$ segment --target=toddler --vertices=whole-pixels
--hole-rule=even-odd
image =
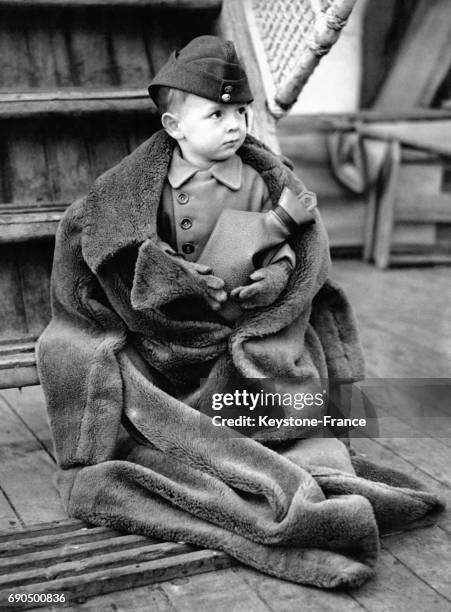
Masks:
[[[235,287],[228,296],[224,289],[224,280],[213,275],[210,267],[197,262],[221,212],[226,209],[256,212],[268,210],[273,207],[265,182],[254,168],[243,162],[237,153],[246,138],[248,109],[253,99],[246,75],[231,41],[223,42],[214,36],[202,36],[193,40],[182,50],[173,54],[150,84],[149,93],[161,112],[161,122],[167,134],[177,141],[163,191],[158,217],[159,246],[169,255],[177,258],[178,263],[197,277],[204,286],[206,299],[212,310],[219,310],[228,299],[236,300],[243,309],[269,306],[278,298],[286,285],[295,261],[293,250],[285,243],[271,260],[271,264],[251,273],[249,285]]]

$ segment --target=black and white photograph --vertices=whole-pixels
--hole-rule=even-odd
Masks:
[[[451,0],[0,0],[0,610],[99,612],[451,612]]]

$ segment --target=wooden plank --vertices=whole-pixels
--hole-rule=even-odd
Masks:
[[[171,28],[162,14],[153,13],[145,25],[144,32],[144,36],[146,52],[146,56],[149,66],[152,79],[166,62],[173,51],[181,47],[180,33],[175,28]]]
[[[45,451],[29,451],[22,457],[5,461],[2,467],[2,473],[0,477],[0,485],[10,500],[24,524],[30,524],[67,518],[67,514],[57,492],[52,483],[52,479],[56,469],[54,464]],[[29,500],[33,499],[32,505]]]
[[[263,602],[272,610],[279,612],[291,612],[298,609],[302,601],[302,609],[314,612],[359,612],[365,609],[349,595],[345,592],[337,590],[332,592],[324,589],[316,589],[309,586],[304,586],[281,580],[265,575],[250,568],[240,567],[232,570],[255,591]]]
[[[70,202],[50,202],[41,202],[30,212],[30,206],[26,203],[15,202],[13,203],[8,203],[4,202],[0,203],[0,215],[2,218],[8,215],[12,215],[26,213],[35,213],[37,214],[47,212],[63,212]]]
[[[37,201],[41,200],[48,201],[54,199],[51,189],[46,162],[44,146],[39,126],[32,126],[29,122],[14,126],[14,130],[9,136],[7,144],[10,177],[11,201],[29,202],[31,207]]]
[[[52,237],[55,235],[62,213],[38,213],[29,215],[27,213],[18,215],[0,216],[0,244],[8,244],[14,242],[26,242],[33,240]]]
[[[451,223],[451,195],[447,194],[439,194],[441,195],[420,193],[412,194],[407,194],[402,192],[397,194],[395,218],[397,223],[401,222],[414,223]]]
[[[2,14],[0,21],[0,66],[2,78],[1,79],[1,89],[26,89],[32,84],[32,71],[27,50],[26,39],[23,24],[23,17],[17,12],[10,11]]]
[[[390,258],[390,266],[415,266],[427,264],[432,265],[445,264],[449,265],[451,262],[451,255],[439,253],[425,253],[421,254],[409,253],[393,253]]]
[[[0,574],[0,589],[14,588],[18,585],[23,586],[51,580],[83,575],[87,573],[124,567],[135,564],[155,560],[161,560],[179,555],[193,553],[193,547],[188,545],[175,543],[146,543],[143,537],[138,543],[136,540],[123,542],[124,546],[105,546],[96,551],[91,546],[81,558],[73,560],[58,559],[56,551],[54,562],[47,563],[48,559],[33,559],[31,568],[23,569],[16,569],[15,565],[21,564],[21,559],[17,556],[13,557],[12,565],[7,574]],[[26,564],[30,564],[29,555]]]
[[[401,148],[399,142],[392,142],[390,146],[390,156],[389,167],[385,168],[386,183],[377,203],[376,226],[373,257],[377,266],[382,269],[388,266],[390,258],[390,253],[392,241],[395,199],[396,190],[398,183],[401,154]]]
[[[451,475],[444,473],[442,459],[444,458],[449,462],[451,457],[451,453],[449,448],[436,439],[428,438],[420,438],[412,434],[407,438],[407,432],[412,428],[406,429],[405,437],[401,438],[382,438],[378,439],[379,443],[405,459],[413,462],[419,452],[425,453],[422,465],[422,470],[427,474],[432,477],[443,485],[450,487],[451,483]],[[433,453],[431,451],[431,446],[435,447]]]
[[[240,574],[230,570],[224,570],[209,574],[193,576],[188,579],[174,583],[166,582],[161,585],[161,589],[167,596],[169,601],[176,610],[182,610],[186,612],[197,612],[201,610],[215,610],[215,612],[228,612],[232,610],[247,610],[251,612],[267,612],[272,609],[266,604],[255,590],[241,578]]]
[[[376,226],[378,202],[378,194],[375,188],[368,190],[366,205],[363,236],[363,250],[362,257],[365,262],[370,262],[375,248]]]
[[[90,170],[85,136],[90,126],[85,122],[77,118],[67,120],[55,121],[45,136],[45,147],[51,183],[55,199],[60,202],[59,212],[65,210],[69,204],[77,198],[87,193],[93,180]],[[48,212],[58,212],[53,210]]]
[[[45,20],[49,25],[49,34],[50,50],[55,78],[56,88],[65,87],[69,87],[73,85],[71,60],[66,40],[68,24],[68,15],[63,11],[54,10],[52,11],[45,11],[36,7],[34,10],[39,19]],[[43,88],[42,81],[39,88]]]
[[[367,360],[368,376],[412,378],[416,376],[423,377],[447,377],[451,366],[449,321],[450,317],[449,270],[441,268],[430,268],[426,270],[391,270],[385,273],[360,262],[335,261],[333,276],[344,288],[355,309],[360,325],[361,337]],[[417,301],[411,299],[413,294],[417,296]],[[428,299],[429,295],[434,295],[434,300]]]
[[[48,94],[48,99],[25,99],[13,101],[0,101],[0,120],[29,117],[35,118],[43,118],[52,116],[69,115],[83,116],[88,114],[109,113],[119,113],[128,114],[138,112],[147,114],[151,116],[156,114],[156,109],[147,94],[133,95],[120,97],[113,94],[110,98],[107,93],[103,96],[84,98],[66,97],[59,99],[52,98],[52,94]]]
[[[40,335],[49,322],[51,317],[50,300],[50,279],[54,247],[53,242],[47,241],[42,241],[38,243],[31,242],[26,245],[22,245],[19,250],[20,256],[19,260],[22,292],[27,322],[28,333],[36,336]]]
[[[10,353],[6,354],[0,351],[0,370],[5,369],[17,367],[33,366],[36,362],[34,347],[28,351],[22,351],[15,353]]]
[[[18,572],[29,571],[39,569],[61,563],[72,562],[78,558],[82,559],[85,558],[89,559],[93,555],[99,555],[121,550],[131,551],[144,545],[149,545],[150,540],[143,536],[129,535],[125,535],[107,539],[109,540],[90,541],[83,543],[58,545],[53,548],[27,553],[23,553],[16,555],[10,554],[6,557],[0,559],[0,574],[10,574],[14,572]],[[138,554],[142,554],[142,549],[140,549]],[[18,579],[20,584],[22,579]]]
[[[449,561],[451,557],[451,536],[436,526],[429,529],[425,528],[389,537],[383,540],[383,547],[389,550],[392,555],[412,571],[435,591],[448,601],[448,605],[451,609],[451,587],[449,579]]]
[[[438,526],[427,529],[420,529],[382,538],[382,546],[386,549],[427,584],[446,598],[450,600],[450,589],[447,569],[451,551],[451,536],[449,532],[451,521],[449,514],[445,512],[438,516]],[[389,450],[379,445],[379,440],[352,440],[352,446],[363,452],[374,461],[379,461],[414,476],[451,502],[451,489],[442,486],[438,487],[439,483],[432,478],[426,475],[422,469],[423,457],[422,449],[418,449],[415,464],[406,461]],[[451,476],[449,464],[445,464],[443,468]],[[411,441],[413,447],[415,447],[415,441]],[[442,529],[448,529],[447,534]]]
[[[0,310],[2,314],[0,321],[0,339],[17,336],[19,334],[27,334],[27,328],[25,312],[20,285],[18,281],[18,270],[15,250],[0,244],[0,260],[2,264],[0,267]]]
[[[7,529],[10,531],[20,530],[21,526],[20,521],[18,516],[9,502],[7,498],[4,494],[0,488],[0,529]]]
[[[352,592],[353,599],[363,606],[366,612],[406,612],[410,610],[427,610],[431,612],[443,612],[449,608],[449,601],[438,593],[430,586],[416,576],[414,572],[407,567],[386,549],[382,549],[378,562],[375,577],[356,590]]]
[[[109,16],[108,32],[119,83],[123,86],[132,87],[142,87],[145,83],[150,83],[151,77],[151,70],[146,53],[145,37],[144,33],[145,21],[142,14],[135,12],[134,14],[130,14],[128,19],[124,19],[124,15],[111,13]]]
[[[107,7],[111,6],[138,7],[150,7],[154,9],[204,10],[220,9],[223,0],[0,0],[0,6],[41,7],[39,6],[70,7]]]
[[[55,459],[54,454],[53,443],[46,411],[46,403],[42,388],[39,384],[34,386],[23,388],[6,389],[0,392],[0,396],[9,405],[11,409],[39,441],[43,447],[52,458]]]
[[[111,56],[106,34],[105,10],[96,14],[94,20],[86,9],[82,9],[71,14],[71,21],[68,39],[69,53],[71,60],[71,69],[74,85],[78,86],[103,88],[119,84],[115,75],[115,67]]]
[[[280,135],[290,134],[294,137],[297,135],[322,132],[327,134],[335,130],[346,132],[351,132],[358,128],[375,123],[397,122],[401,121],[415,123],[419,121],[426,121],[430,122],[451,120],[451,107],[447,109],[423,109],[419,108],[407,109],[399,109],[395,107],[388,109],[366,109],[348,113],[338,113],[299,115],[289,115],[279,120],[277,128]]]
[[[95,178],[119,162],[129,151],[125,124],[116,119],[114,133],[107,129],[105,129],[105,125],[99,122],[96,126],[96,129],[91,132],[91,136],[87,144],[89,153],[90,171]]]
[[[6,201],[10,199],[9,186],[7,155],[5,144],[5,134],[3,128],[7,127],[5,125],[0,123],[0,201]]]
[[[31,86],[47,89],[54,89],[58,84],[57,72],[55,62],[57,56],[61,65],[65,59],[66,65],[66,74],[70,73],[70,67],[67,55],[65,52],[64,38],[60,29],[49,14],[38,13],[34,11],[25,18],[23,23],[26,37],[26,45],[31,71],[32,79]],[[53,42],[58,43],[58,52],[54,54]],[[59,37],[55,36],[58,32]]]
[[[80,596],[73,600],[73,605],[65,606],[64,610],[68,612],[97,612],[100,610],[111,610],[141,612],[145,612],[149,610],[153,612],[176,612],[173,607],[168,604],[166,596],[161,591],[158,584],[110,593],[87,599]]]
[[[25,531],[13,534],[13,537],[3,539],[0,543],[0,555],[2,559],[6,559],[12,556],[15,557],[19,555],[38,553],[45,551],[53,550],[61,546],[70,546],[81,545],[85,543],[103,542],[103,546],[107,546],[106,541],[117,537],[123,535],[119,532],[105,527],[83,527],[73,530],[69,527],[69,531],[58,532],[53,531],[48,534],[42,535],[42,530]]]
[[[62,506],[59,496],[52,483],[52,477],[56,469],[55,465],[36,438],[30,432],[5,402],[0,399],[0,414],[3,426],[0,435],[0,457],[2,461],[2,469],[0,475],[0,486],[14,507],[24,524],[29,524],[66,518],[66,513]],[[29,504],[32,498],[34,503]]]
[[[77,598],[78,603],[73,606],[64,607],[65,612],[96,612],[109,610],[141,612],[176,612],[175,608],[170,604],[167,597],[158,585],[135,587],[131,589],[118,591],[108,594],[93,597],[88,600],[85,598]],[[174,579],[175,582],[180,579]]]
[[[85,573],[74,576],[21,586],[0,591],[0,601],[4,601],[9,593],[13,592],[28,593],[63,592],[68,593],[71,600],[75,599],[80,596],[85,598],[116,590],[129,588],[195,574],[207,572],[228,567],[236,562],[223,553],[209,550],[201,550],[157,560],[147,561],[123,567],[117,567]],[[37,605],[34,603],[30,603],[27,608]],[[19,609],[26,609],[26,604]]]
[[[37,213],[33,208],[27,207],[28,209],[19,213],[3,212],[1,205],[0,208],[0,230],[2,233],[7,230],[8,226],[19,225],[26,223],[33,224],[59,221],[64,211],[46,211],[39,210]]]
[[[417,251],[424,247],[434,247],[436,240],[436,226],[432,223],[412,223],[404,221],[402,224],[398,223],[393,224],[390,249],[391,252],[397,248],[406,250]]]
[[[451,331],[448,322],[451,311],[450,303],[451,297],[451,290],[447,281],[449,272],[445,269],[432,269],[392,270],[388,273],[381,272],[374,268],[355,262],[339,261],[334,266],[333,275],[345,288],[358,315],[368,318],[372,317],[375,325],[385,326],[386,330],[395,336],[403,339],[414,338],[423,346],[437,350],[444,356],[451,340]],[[408,298],[413,291],[418,295],[418,302]],[[422,299],[434,292],[434,300],[424,299]],[[440,285],[440,293],[436,290]],[[417,307],[421,301],[421,308]],[[370,285],[371,291],[367,291]]]
[[[14,367],[9,367],[6,369],[0,369],[0,389],[10,388],[16,386],[22,387],[31,385],[35,385],[39,383],[39,378],[36,365],[24,366],[19,365]]]
[[[415,14],[393,66],[380,91],[375,104],[378,109],[399,108],[411,108],[417,106],[429,106],[439,85],[445,76],[451,64],[451,48],[449,44],[451,33],[451,4],[446,0],[436,0],[432,3],[428,0],[421,0]]]
[[[57,521],[46,523],[40,523],[36,525],[27,526],[26,531],[27,536],[24,536],[24,531],[20,532],[12,532],[8,529],[4,530],[0,530],[0,542],[13,541],[26,537],[31,537],[41,535],[47,535],[51,533],[63,533],[77,530],[83,527],[89,528],[89,526],[85,523],[76,519],[67,519],[65,520]]]
[[[420,341],[415,338],[413,331],[407,338],[386,328],[390,326],[384,322],[375,324],[375,317],[359,314],[358,318],[361,330],[361,337],[369,368],[367,375],[371,376],[392,378],[397,377],[405,378],[424,377],[430,378],[435,377],[446,377],[449,373],[449,357],[446,357],[446,349],[442,348],[446,341],[434,349],[422,345]],[[392,324],[392,328],[396,328],[396,320]]]
[[[111,87],[107,88],[95,88],[83,86],[84,87],[69,87],[62,89],[52,88],[54,89],[44,88],[40,91],[38,90],[7,92],[0,93],[0,104],[16,104],[42,102],[47,104],[51,102],[75,101],[79,101],[83,102],[87,101],[118,100],[132,100],[146,98],[150,100],[146,89],[141,87],[137,88],[131,88],[119,89]]]
[[[451,137],[449,134],[450,120],[443,121],[419,121],[415,123],[415,129],[412,129],[412,122],[409,121],[384,123],[383,122],[364,125],[359,131],[362,136],[386,141],[397,140],[406,145],[431,151],[437,154],[447,155],[451,155]]]

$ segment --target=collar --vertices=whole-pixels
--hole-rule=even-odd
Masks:
[[[242,162],[239,156],[235,154],[227,160],[217,162],[208,169],[212,176],[219,182],[223,184],[232,190],[236,191],[240,189],[241,185],[242,169]],[[182,158],[178,147],[175,147],[168,173],[168,180],[172,188],[177,189],[179,188],[196,174],[200,170],[183,158]]]

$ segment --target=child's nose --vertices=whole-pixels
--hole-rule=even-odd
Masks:
[[[233,114],[232,114],[228,117],[227,126],[228,131],[234,131],[238,129],[239,127],[239,119]]]

